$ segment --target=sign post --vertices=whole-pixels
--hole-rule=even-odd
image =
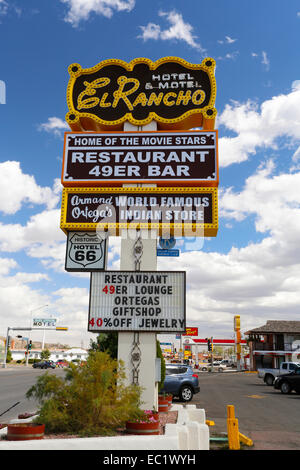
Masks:
[[[237,370],[240,371],[241,367],[241,342],[240,323],[240,315],[235,315],[234,317],[234,321],[235,341],[236,350],[237,366]]]
[[[91,272],[90,298],[88,331],[118,331],[118,358],[123,360],[128,383],[138,384],[142,389],[142,408],[147,409],[158,408],[158,387],[159,375],[156,370],[157,332],[185,333],[185,272],[157,272],[157,238],[216,236],[218,231],[217,193],[219,181],[218,164],[218,134],[214,127],[217,112],[214,106],[216,96],[215,61],[210,56],[197,65],[176,57],[164,57],[154,62],[149,59],[137,58],[128,63],[117,59],[106,60],[90,68],[84,68],[78,63],[71,64],[68,69],[70,77],[67,89],[67,102],[69,111],[65,117],[72,131],[65,133],[63,162],[61,180],[64,185],[60,227],[68,236],[66,270],[83,270]],[[107,231],[109,236],[121,236],[121,250],[120,269],[118,273],[106,271],[99,264],[102,246],[91,239],[100,231]]]

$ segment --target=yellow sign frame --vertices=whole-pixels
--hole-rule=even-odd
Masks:
[[[167,233],[171,235],[178,236],[193,237],[198,236],[213,237],[217,236],[218,228],[218,188],[208,187],[140,187],[128,188],[108,187],[97,188],[93,187],[87,188],[63,188],[62,197],[60,227],[66,234],[70,231],[94,231],[98,230],[110,232],[110,236],[120,236],[122,229],[158,230],[160,237]],[[137,222],[117,223],[67,223],[67,213],[68,195],[71,193],[102,193],[104,194],[115,193],[124,195],[150,193],[154,195],[164,193],[172,194],[207,193],[212,194],[212,223],[156,223],[152,222],[146,223]],[[200,235],[197,235],[199,229],[202,229]]]
[[[73,132],[81,131],[122,130],[123,123],[127,121],[136,126],[143,126],[148,124],[153,120],[157,122],[159,130],[186,130],[196,127],[202,127],[206,130],[210,130],[214,129],[216,115],[217,111],[214,107],[216,96],[216,81],[214,73],[216,64],[215,60],[209,57],[205,58],[200,64],[193,64],[177,57],[169,56],[160,59],[154,62],[146,58],[137,58],[128,63],[122,60],[116,59],[109,59],[101,62],[90,68],[82,68],[81,64],[75,63],[71,64],[68,68],[70,76],[69,82],[67,88],[67,102],[69,111],[66,115],[66,120]],[[170,62],[174,62],[180,64],[191,71],[196,70],[204,70],[208,75],[211,88],[211,92],[209,102],[205,107],[196,109],[189,110],[178,117],[171,119],[164,118],[151,111],[146,119],[137,120],[133,117],[131,112],[126,113],[119,119],[112,121],[107,121],[91,113],[78,111],[75,107],[73,101],[73,91],[77,78],[84,74],[94,74],[103,68],[110,65],[119,65],[130,73],[137,64],[147,64],[150,70],[154,71],[161,65]],[[88,83],[87,96],[94,96],[97,90]],[[168,101],[167,105],[173,104]]]

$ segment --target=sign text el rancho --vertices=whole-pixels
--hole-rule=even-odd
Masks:
[[[69,111],[65,117],[73,131],[122,130],[123,122],[128,121],[135,126],[143,126],[155,120],[160,130],[186,130],[196,126],[208,130],[214,129],[215,118],[217,113],[214,107],[216,95],[216,85],[214,73],[215,67],[215,61],[211,58],[204,59],[201,64],[192,64],[182,59],[175,57],[164,57],[155,62],[145,58],[137,58],[128,63],[117,59],[106,60],[91,68],[84,69],[78,63],[73,63],[69,67],[70,78],[67,91],[67,100]]]

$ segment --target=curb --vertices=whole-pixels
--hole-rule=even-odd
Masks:
[[[209,450],[209,429],[205,419],[205,409],[196,409],[196,405],[172,405],[171,411],[178,411],[177,423],[167,423],[165,427],[165,435],[143,436],[134,435],[90,438],[56,439],[49,439],[25,441],[8,441],[2,440],[0,443],[0,450],[108,450],[112,451],[117,450]],[[26,419],[18,419],[10,420],[10,423],[29,422],[33,420],[34,416]],[[7,428],[0,429],[0,435],[7,435]]]

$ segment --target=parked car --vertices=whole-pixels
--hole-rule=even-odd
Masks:
[[[283,362],[278,369],[259,368],[258,371],[258,377],[263,379],[266,384],[270,386],[274,384],[274,381],[276,377],[292,372],[300,368],[300,363],[292,362]]]
[[[56,364],[52,361],[42,361],[33,364],[33,368],[37,368],[46,369],[50,368],[54,369],[56,368]]]
[[[220,365],[226,365],[224,366],[229,367],[233,368],[236,367],[236,363],[235,363],[232,361],[227,359],[223,359],[220,363]]]
[[[210,363],[200,363],[198,367],[198,370],[207,371],[210,366]]]
[[[70,364],[66,361],[61,359],[59,360],[58,360],[54,363],[59,367],[66,367]]]
[[[217,366],[221,364],[221,360],[215,360],[217,361],[213,361],[213,366]]]
[[[278,390],[281,390],[281,393],[285,394],[289,394],[290,393],[294,390],[295,392],[300,393],[300,366],[299,368],[295,370],[288,374],[286,374],[276,377],[275,381],[274,382],[274,388]]]
[[[193,368],[190,366],[182,364],[176,364],[172,363],[170,364],[166,364],[166,375],[163,387],[161,390],[161,392],[171,393],[173,396],[177,397],[184,402],[188,402],[193,399],[193,395],[200,392],[200,389],[198,375],[193,372]]]
[[[222,372],[227,369],[227,366],[221,363],[217,365],[213,365],[213,370],[217,370],[218,372]]]

